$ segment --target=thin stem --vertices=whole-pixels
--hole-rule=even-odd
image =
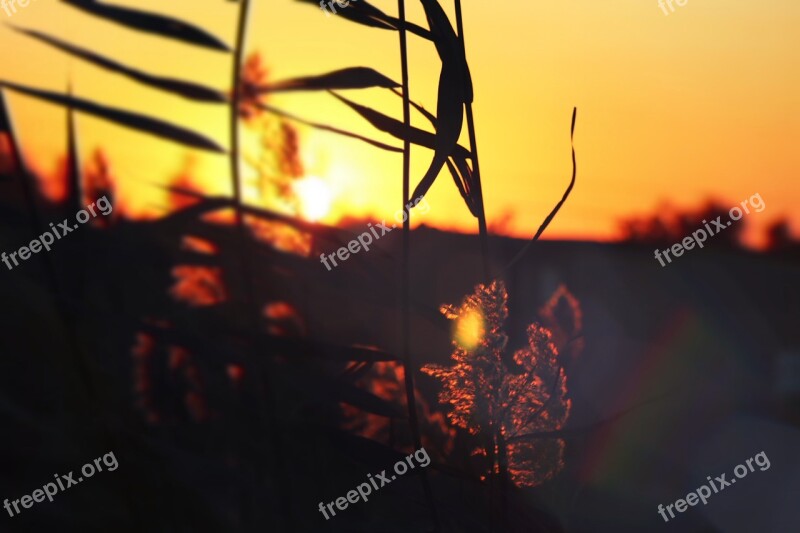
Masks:
[[[473,163],[473,173],[476,177],[475,184],[475,192],[478,202],[478,216],[479,234],[485,282],[489,283],[491,278],[489,262],[488,235],[482,189],[478,150],[472,106],[472,102],[465,102],[468,132]],[[495,434],[490,438],[492,447],[490,451],[492,470],[489,477],[490,483],[490,498],[493,516],[495,512],[495,486],[494,479],[499,478],[501,527],[505,529],[506,521],[506,507],[508,486],[507,455],[505,447],[505,442],[501,434],[502,428],[498,427]],[[466,52],[461,2],[460,0],[454,0],[458,38],[461,47],[462,57],[466,58]],[[495,460],[499,466],[497,475],[495,478]],[[494,519],[491,524],[491,528],[494,529]],[[497,448],[497,454],[494,449],[495,444]]]
[[[236,45],[233,52],[232,93],[230,116],[231,139],[230,146],[231,177],[235,204],[235,222],[237,227],[238,247],[240,256],[241,280],[245,303],[245,312],[254,336],[258,335],[258,318],[260,314],[257,302],[252,268],[247,251],[248,237],[244,217],[244,205],[241,191],[239,114],[242,88],[242,69],[250,0],[241,0],[237,29]],[[258,404],[257,427],[257,437],[259,441],[265,440],[263,431],[267,430],[272,448],[272,465],[285,491],[279,491],[280,505],[286,527],[294,531],[291,521],[291,500],[289,490],[290,484],[284,461],[279,459],[283,454],[283,447],[274,407],[268,372],[264,372],[260,363],[255,357],[250,357],[248,363],[254,370],[252,383]],[[252,530],[261,528],[267,521],[260,519],[260,514],[264,512],[264,507],[258,496],[262,492],[259,487],[268,477],[265,463],[257,451],[253,461],[254,466],[255,486],[250,492],[249,511]],[[264,446],[258,446],[259,450],[264,451]]]
[[[416,450],[422,449],[422,445],[415,399],[414,374],[416,368],[411,354],[410,345],[410,228],[411,209],[405,206],[409,203],[410,189],[410,139],[405,135],[403,145],[403,186],[401,207],[406,213],[403,223],[401,281],[401,332],[402,354],[405,368],[404,377],[410,427]],[[398,0],[398,15],[401,22],[399,31],[403,96],[403,120],[406,131],[410,129],[410,103],[406,25],[405,0]],[[435,530],[439,530],[438,518],[435,504],[427,473],[423,469],[421,476],[423,490],[428,501]]]
[[[475,191],[478,202],[478,217],[480,241],[484,272],[484,278],[487,283],[491,278],[490,273],[488,243],[488,235],[482,189],[478,152],[473,113],[471,102],[466,102],[466,108],[467,124],[473,163],[473,173],[477,177],[475,185]],[[459,40],[461,46],[462,56],[466,57],[464,33],[461,4],[461,0],[455,0],[455,6],[457,29]]]
[[[500,518],[501,528],[504,532],[508,530],[508,497],[510,478],[508,470],[508,456],[507,445],[503,433],[502,425],[498,426],[496,435],[497,439],[497,459],[499,467],[498,471],[500,490]]]
[[[401,299],[402,314],[401,321],[402,327],[401,338],[403,359],[406,363],[405,382],[411,428],[414,444],[418,450],[421,446],[421,440],[418,423],[414,392],[412,359],[410,351],[410,227],[411,210],[406,207],[410,193],[410,141],[406,135],[403,144],[403,185],[401,209],[407,212],[403,222],[402,245]],[[410,112],[406,33],[404,26],[399,30],[403,94],[403,119],[406,129],[410,124]],[[399,19],[405,23],[405,11],[404,0],[398,0]]]
[[[574,132],[577,113],[577,108],[573,108],[570,132],[571,147],[572,171],[571,180],[566,190],[561,199],[551,211],[540,226],[536,233],[517,254],[508,265],[504,268],[503,273],[508,273],[527,252],[533,242],[536,242],[548,226],[567,199],[573,188],[576,180],[577,166],[574,145]]]
[[[241,188],[239,113],[240,109],[242,86],[242,68],[244,60],[244,49],[246,38],[247,21],[249,10],[249,0],[242,0],[239,15],[235,48],[233,54],[232,91],[230,115],[230,154],[232,189],[235,205],[235,221],[237,233],[241,273],[240,283],[244,286],[242,291],[246,304],[246,312],[255,313],[250,320],[259,314],[253,299],[253,286],[252,271],[245,248],[247,244],[247,230],[242,209],[243,203]]]
[[[241,80],[244,50],[243,49],[246,37],[246,27],[249,4],[249,0],[242,0],[239,16],[236,47],[234,51],[233,80],[233,90],[230,121],[231,132],[230,155],[233,195],[236,203],[235,216],[236,224],[240,233],[242,246],[246,241],[246,236],[243,215],[241,208],[243,204],[241,192],[239,155],[240,157],[240,138],[238,117],[241,99]],[[247,262],[243,261],[244,269]]]

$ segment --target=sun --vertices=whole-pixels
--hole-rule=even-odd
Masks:
[[[327,182],[315,176],[309,176],[294,182],[293,189],[299,200],[300,215],[305,219],[312,222],[318,221],[323,218],[330,212],[333,201],[333,194]]]

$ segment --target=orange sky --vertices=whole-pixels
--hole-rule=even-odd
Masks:
[[[710,195],[732,206],[758,192],[768,206],[764,212],[747,216],[755,231],[779,216],[790,216],[795,230],[800,230],[800,190],[794,183],[800,168],[800,32],[800,4],[794,0],[731,3],[721,0],[692,0],[665,16],[655,0],[573,0],[569,2],[487,2],[468,0],[464,4],[467,48],[475,89],[475,116],[489,225],[512,213],[511,234],[531,235],[566,188],[570,172],[569,121],[573,105],[579,108],[575,142],[579,167],[577,187],[544,237],[613,238],[620,218],[655,210],[664,199],[680,207],[694,207]],[[319,73],[349,66],[371,66],[393,79],[400,80],[396,33],[364,27],[291,0],[254,1],[248,49],[262,51],[275,79]],[[76,94],[102,103],[150,114],[203,132],[225,146],[228,141],[227,110],[222,106],[200,105],[162,94],[69,57],[2,27],[0,69],[5,80],[63,92],[69,78]],[[47,32],[156,74],[188,78],[226,91],[230,82],[230,57],[130,31],[88,16],[53,0],[37,0],[10,17],[0,12],[5,22]],[[317,175],[332,187],[336,201],[326,222],[334,222],[341,214],[389,216],[399,207],[402,158],[342,137],[301,127],[301,150],[308,175]],[[133,213],[153,212],[166,204],[158,187],[176,174],[190,150],[84,116],[78,122],[84,155],[101,145],[108,153],[119,180],[118,188]],[[8,97],[23,142],[42,169],[52,170],[64,146],[63,110],[12,93]],[[238,4],[221,0],[141,0],[127,5],[184,18],[232,43]],[[272,104],[312,120],[328,123],[397,145],[392,138],[374,131],[345,107],[325,94],[299,93],[274,97]],[[427,224],[473,230],[476,226],[446,172],[439,177],[428,197],[430,211],[421,217]],[[439,64],[432,44],[410,36],[411,97],[434,111]],[[213,191],[230,191],[226,157],[195,152],[197,174]],[[383,91],[349,91],[347,96],[401,118],[401,101]],[[412,156],[412,185],[424,173],[432,153],[416,148]],[[411,19],[425,26],[418,1],[408,1]],[[376,0],[373,4],[393,14],[396,2]]]

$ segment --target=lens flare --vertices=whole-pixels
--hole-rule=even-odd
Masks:
[[[467,349],[471,349],[475,347],[483,340],[484,334],[484,320],[482,315],[479,310],[471,309],[458,318],[455,327],[455,339],[461,346]]]
[[[300,215],[305,219],[312,222],[317,221],[325,217],[330,211],[333,200],[332,192],[328,184],[323,180],[314,176],[310,176],[294,182],[293,189],[299,200]]]

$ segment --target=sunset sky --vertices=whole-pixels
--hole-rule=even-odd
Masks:
[[[732,206],[758,192],[768,207],[746,217],[756,231],[782,215],[791,219],[795,233],[800,233],[800,189],[796,184],[800,162],[800,4],[795,0],[749,1],[693,0],[666,16],[655,0],[573,0],[569,2],[491,2],[467,0],[464,4],[467,51],[474,83],[476,128],[489,226],[511,217],[505,232],[521,236],[531,235],[563,193],[570,176],[569,122],[573,105],[579,109],[575,140],[579,172],[575,189],[545,238],[614,239],[621,217],[652,212],[665,202],[681,207],[696,207],[708,196]],[[316,74],[351,66],[368,66],[400,81],[397,33],[361,26],[292,0],[254,1],[247,51],[261,51],[273,80]],[[0,69],[2,79],[54,91],[65,91],[69,79],[75,94],[104,104],[141,112],[201,131],[226,147],[229,139],[226,106],[203,105],[168,96],[65,55],[2,26]],[[0,11],[4,22],[49,33],[155,74],[185,78],[227,91],[230,86],[231,56],[141,34],[100,20],[53,0],[37,0],[10,17]],[[230,192],[227,157],[198,152],[81,115],[78,122],[84,157],[100,146],[108,153],[129,215],[158,214],[167,204],[159,185],[168,183],[192,154],[198,179],[212,192]],[[334,223],[344,215],[388,217],[401,205],[401,157],[336,135],[299,126],[306,175],[319,177],[331,187],[334,204],[324,222]],[[52,173],[64,148],[64,110],[6,91],[23,144],[39,170]],[[233,45],[238,4],[222,0],[142,0],[123,4],[187,19]],[[376,131],[332,97],[321,92],[274,96],[269,103],[307,119],[348,129],[397,146],[399,142]],[[477,228],[445,171],[427,196],[431,209],[415,221],[472,232]],[[431,43],[410,35],[411,97],[434,111],[440,62]],[[346,96],[401,119],[401,100],[385,90],[347,91]],[[430,162],[432,152],[416,148],[412,154],[412,189]],[[409,18],[426,26],[419,1],[408,1]],[[376,0],[373,5],[395,15],[396,2]],[[416,125],[426,127],[424,119],[414,115]],[[442,2],[452,16],[452,2]],[[753,231],[748,242],[758,243]]]

